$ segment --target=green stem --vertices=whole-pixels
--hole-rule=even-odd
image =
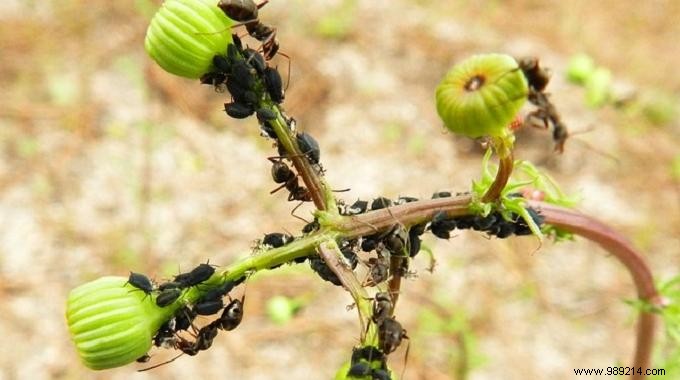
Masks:
[[[342,253],[334,240],[328,240],[319,246],[319,253],[329,267],[337,276],[345,288],[350,294],[354,301],[358,311],[361,328],[361,342],[362,346],[369,345],[376,345],[377,341],[377,332],[374,324],[370,323],[372,310],[369,296],[356,277],[353,271],[345,264]]]
[[[331,201],[334,205],[335,201],[331,194],[329,198],[329,193],[328,186],[318,174],[310,162],[306,155],[303,154],[298,145],[296,139],[283,116],[279,107],[275,105],[273,110],[277,113],[277,118],[270,122],[277,136],[279,142],[289,154],[288,158],[291,160],[298,174],[302,179],[311,196],[313,202],[318,210],[332,210],[338,207],[331,208]]]

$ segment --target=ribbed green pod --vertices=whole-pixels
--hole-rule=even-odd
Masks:
[[[508,55],[500,54],[485,54],[473,56],[454,66],[445,76],[436,89],[435,93],[437,110],[446,127],[453,132],[472,138],[476,138],[484,136],[501,137],[508,134],[508,126],[526,100],[528,91],[527,81],[514,58]]]
[[[198,78],[212,69],[212,58],[218,54],[225,54],[228,44],[232,43],[231,33],[230,29],[233,23],[217,6],[217,0],[166,0],[152,19],[148,28],[145,40],[145,48],[150,57],[155,61],[165,70],[176,75],[193,79]]]
[[[163,322],[171,316],[172,309],[162,309],[157,307],[152,297],[146,295],[141,291],[129,285],[125,285],[127,278],[109,276],[81,285],[70,292],[67,302],[66,315],[68,327],[82,362],[89,368],[96,370],[118,367],[132,362],[147,353],[151,346],[153,336]]]

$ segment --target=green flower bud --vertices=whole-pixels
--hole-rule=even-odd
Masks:
[[[173,310],[169,308],[158,308],[151,297],[130,285],[125,285],[128,278],[108,276],[82,285],[70,291],[67,303],[66,316],[68,327],[82,362],[89,368],[96,370],[118,367],[132,362],[147,353],[152,344],[152,338],[164,321],[171,317]]]
[[[507,136],[510,132],[508,126],[526,100],[528,89],[527,81],[514,58],[503,54],[486,54],[473,56],[454,66],[446,75],[436,89],[436,104],[438,113],[447,128],[453,132],[472,138],[476,138],[484,136],[499,137]]]
[[[150,57],[155,61],[165,70],[176,75],[193,79],[198,78],[212,69],[212,58],[218,54],[225,54],[228,44],[232,43],[230,30],[232,22],[217,6],[217,0],[166,0],[158,12],[154,15],[148,28],[145,40],[145,48]]]
[[[604,106],[611,98],[611,93],[612,79],[611,72],[605,68],[598,67],[587,80],[585,84],[586,93],[585,96],[586,104],[591,107],[596,108]]]
[[[566,72],[567,79],[572,82],[578,84],[585,84],[592,75],[596,68],[593,59],[589,56],[585,54],[579,54],[572,57],[569,61]]]

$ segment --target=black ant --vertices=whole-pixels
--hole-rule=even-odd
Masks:
[[[288,201],[298,201],[307,202],[312,200],[309,190],[299,185],[298,175],[293,172],[287,164],[282,161],[282,157],[270,157],[269,159],[272,163],[272,177],[275,182],[282,185],[271,191],[270,195],[285,187],[289,192]]]
[[[554,150],[560,153],[564,152],[564,145],[569,135],[566,126],[561,120],[561,118],[554,105],[549,101],[548,96],[544,91],[550,79],[550,72],[546,69],[540,67],[539,60],[534,57],[526,57],[518,60],[518,67],[522,72],[527,80],[529,88],[528,100],[539,108],[529,113],[524,124],[546,128],[552,125],[553,129],[552,137],[555,144]]]
[[[218,6],[228,17],[241,23],[235,26],[245,25],[249,35],[262,43],[262,48],[265,59],[270,61],[277,53],[280,46],[276,36],[277,28],[265,24],[259,20],[258,11],[270,1],[266,0],[258,4],[251,0],[220,0]]]

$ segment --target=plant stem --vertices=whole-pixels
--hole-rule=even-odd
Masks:
[[[339,250],[334,240],[341,237],[350,239],[388,229],[399,223],[407,227],[428,221],[437,213],[442,211],[453,217],[469,214],[470,195],[423,200],[377,210],[354,216],[333,216],[320,232],[300,238],[282,247],[261,252],[247,257],[221,270],[206,283],[207,287],[229,280],[233,280],[258,270],[272,268],[284,263],[292,262],[296,258],[313,254],[317,249],[329,267],[341,280],[356,302],[362,320],[370,319],[371,308],[366,293],[350,270],[342,265],[338,259]],[[661,308],[665,304],[656,290],[651,272],[645,260],[625,237],[598,220],[576,211],[537,201],[528,201],[528,205],[538,210],[545,219],[546,223],[584,237],[595,242],[623,263],[633,278],[639,298]],[[637,328],[637,341],[633,363],[635,367],[650,368],[652,351],[657,320],[657,316],[648,310],[643,310]],[[369,344],[377,339],[377,333],[373,324],[369,323],[368,333],[363,338],[363,342]],[[183,300],[193,302],[197,300],[204,291],[196,287],[189,291]],[[641,375],[633,374],[632,379],[641,379]]]
[[[318,210],[327,210],[326,193],[327,186],[317,173],[310,162],[306,155],[302,153],[292,132],[278,107],[276,107],[277,118],[271,122],[280,144],[282,144],[293,164],[298,174],[302,179],[311,196],[313,202]]]
[[[343,256],[337,244],[333,239],[320,244],[318,250],[319,254],[324,260],[327,265],[338,277],[345,288],[351,295],[357,307],[361,329],[361,336],[362,346],[369,345],[375,345],[377,336],[374,325],[370,323],[371,311],[370,297],[362,286],[351,269],[341,261]]]
[[[596,243],[613,255],[625,266],[631,275],[637,289],[637,294],[640,299],[648,302],[654,306],[662,307],[664,302],[655,287],[651,271],[641,254],[637,252],[628,239],[601,222],[593,218],[576,211],[540,202],[533,201],[529,204],[537,209],[545,218],[545,222],[586,238]],[[650,368],[653,345],[658,316],[648,310],[642,310],[637,329],[637,339],[633,365],[644,369]],[[640,379],[644,376],[633,373],[630,379]]]
[[[514,160],[512,151],[510,149],[505,156],[500,157],[499,167],[494,181],[482,198],[482,202],[487,203],[494,202],[500,198],[501,194],[507,183],[513,170]]]

